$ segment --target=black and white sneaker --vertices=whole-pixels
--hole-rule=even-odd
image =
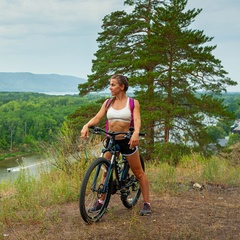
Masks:
[[[140,215],[143,216],[147,216],[151,214],[150,204],[149,204],[145,202],[143,205],[143,207],[141,211],[140,210]]]
[[[97,200],[94,204],[93,207],[89,208],[88,211],[88,212],[92,213],[90,212],[96,212],[100,210],[102,207],[104,205]]]

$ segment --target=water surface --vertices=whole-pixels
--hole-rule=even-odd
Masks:
[[[29,171],[30,174],[37,175],[39,171],[40,167],[45,166],[49,161],[42,159],[40,155],[28,155],[30,156],[22,157],[17,157],[0,161],[0,182],[3,180],[14,180],[19,175],[20,171]]]

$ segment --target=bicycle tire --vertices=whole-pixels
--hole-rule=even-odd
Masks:
[[[131,184],[131,186],[126,188],[123,192],[124,192],[125,190],[125,196],[122,192],[121,199],[121,200],[123,204],[126,208],[131,209],[137,202],[141,194],[141,191],[139,183],[137,179],[134,174],[133,174],[129,165],[130,164],[127,164],[124,176],[124,178],[123,178],[126,185]],[[145,172],[145,166],[143,157],[140,154],[140,161],[143,169]],[[131,183],[132,181],[132,185]]]
[[[85,222],[90,223],[96,222],[102,218],[107,209],[110,200],[113,182],[112,178],[112,174],[110,175],[107,189],[106,189],[104,202],[101,208],[97,211],[90,211],[96,201],[102,196],[103,182],[103,175],[107,173],[110,165],[110,162],[106,159],[101,157],[94,160],[86,172],[81,185],[80,189],[79,204],[80,214],[82,218]]]

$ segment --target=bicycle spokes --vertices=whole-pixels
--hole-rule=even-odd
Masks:
[[[80,194],[80,199],[79,203],[80,211],[82,218],[87,222],[93,222],[97,221],[101,218],[105,211],[108,205],[110,199],[112,184],[112,176],[108,177],[108,173],[109,163],[106,159],[102,158],[97,158],[91,165],[85,175],[82,184]],[[100,199],[103,204],[98,204]]]

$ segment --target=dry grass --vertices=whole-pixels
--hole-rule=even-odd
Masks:
[[[4,183],[0,185],[0,239],[90,239],[139,239],[167,239],[172,240],[179,239],[240,239],[240,171],[238,167],[216,158],[206,160],[197,155],[182,159],[177,169],[163,163],[147,163],[147,173],[151,186],[151,193],[152,215],[148,217],[141,217],[138,213],[141,207],[142,199],[139,200],[139,204],[132,210],[125,209],[121,202],[119,195],[113,195],[109,206],[109,210],[99,222],[89,226],[80,218],[78,203],[78,195],[80,183],[87,162],[74,164],[70,174],[59,170],[43,173],[40,179],[33,178],[27,174],[21,176],[14,184]],[[205,186],[202,190],[192,188],[195,182]]]

